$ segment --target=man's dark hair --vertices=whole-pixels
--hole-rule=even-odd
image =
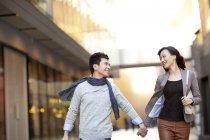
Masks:
[[[169,46],[161,48],[158,52],[159,57],[160,55],[160,53],[164,50],[168,50],[171,55],[175,55],[176,56],[176,60],[178,67],[184,70],[186,68],[184,58],[179,52],[177,49],[171,46]],[[165,69],[165,71],[168,71],[168,69]]]
[[[89,59],[89,66],[91,74],[93,74],[94,70],[93,66],[94,64],[98,64],[99,65],[101,61],[101,58],[104,58],[109,60],[109,58],[107,54],[101,52],[97,52],[97,53],[92,54]]]

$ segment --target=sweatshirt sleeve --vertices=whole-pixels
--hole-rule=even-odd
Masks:
[[[71,131],[73,129],[74,125],[74,123],[76,119],[80,104],[80,91],[79,87],[77,87],[74,92],[74,94],[70,103],[70,104],[66,117],[64,125],[64,128],[62,128],[66,131]]]
[[[114,85],[112,83],[113,92],[119,106],[123,111],[124,112],[132,119],[132,123],[136,125],[138,125],[143,122],[142,120],[132,106],[129,102],[122,94],[118,88]]]

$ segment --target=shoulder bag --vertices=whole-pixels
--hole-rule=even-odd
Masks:
[[[185,105],[184,108],[185,114],[190,114],[188,115],[195,114],[195,111],[193,106],[191,105]],[[191,90],[190,90],[188,94],[186,96],[189,98],[193,99],[193,96]],[[188,84],[189,70],[187,70],[186,83],[186,87]]]

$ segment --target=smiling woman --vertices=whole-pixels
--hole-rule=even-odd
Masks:
[[[157,123],[159,135],[160,140],[173,140],[177,139],[184,140],[188,140],[190,132],[190,125],[194,120],[196,114],[190,114],[184,111],[184,107],[188,105],[192,105],[193,106],[197,105],[201,102],[201,98],[197,80],[193,71],[185,70],[186,66],[185,63],[184,58],[177,49],[171,46],[161,48],[158,52],[160,59],[160,61],[165,71],[165,73],[158,76],[155,87],[155,91],[153,95],[150,99],[147,105],[145,110],[147,115],[147,117],[144,122],[147,127],[151,127],[154,119],[158,117]],[[187,96],[191,90],[192,92],[192,97]],[[189,73],[189,79],[188,75]]]

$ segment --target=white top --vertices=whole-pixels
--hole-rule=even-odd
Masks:
[[[71,131],[74,125],[73,125],[75,120],[77,116],[77,113],[80,109],[80,116],[79,133],[79,137],[86,140],[97,140],[107,138],[111,138],[113,128],[112,125],[110,115],[112,110],[108,87],[107,85],[99,86],[93,86],[91,85],[86,81],[77,86],[75,90],[74,94],[70,103],[70,105],[66,118],[64,126],[64,130],[69,131]],[[114,84],[111,84],[114,95],[120,108],[132,119],[132,123],[136,124],[137,125],[143,122],[142,121],[142,120],[138,115],[131,105]]]

